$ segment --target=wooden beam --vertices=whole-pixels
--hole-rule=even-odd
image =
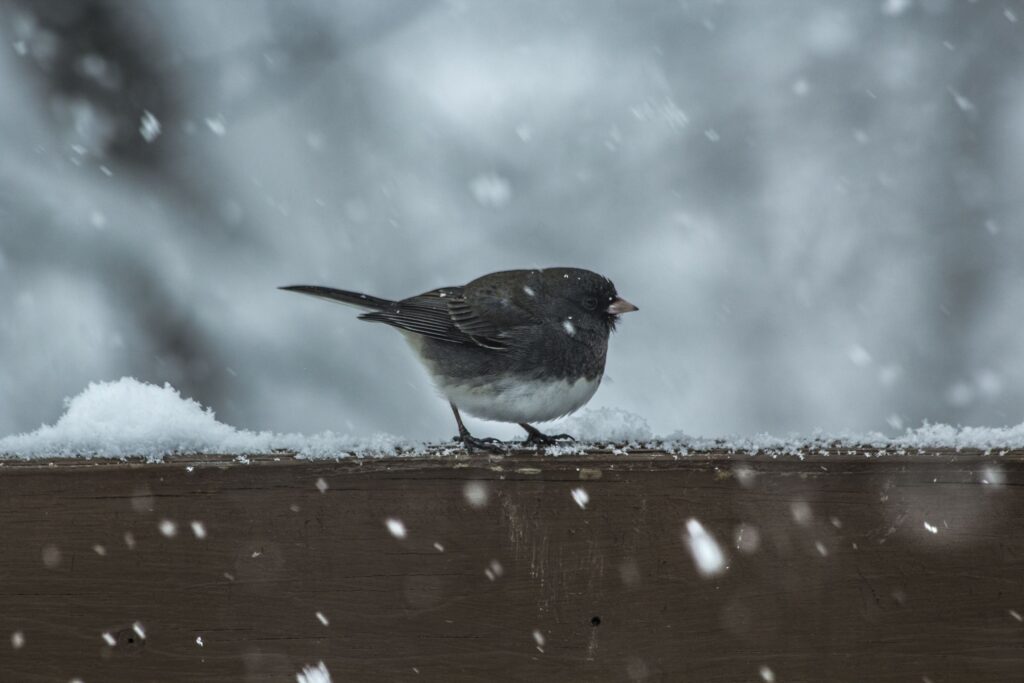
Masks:
[[[230,457],[179,457],[163,463],[76,460],[4,462],[0,468],[0,681],[292,681],[303,665],[324,661],[335,681],[751,681],[1002,682],[1021,679],[1024,662],[1024,451],[1001,455],[933,450],[868,457],[874,450],[824,450],[798,457],[716,452],[678,456],[656,452],[548,457],[526,452],[494,457],[455,455],[303,461],[289,455],[252,457],[247,464]],[[696,519],[724,550],[726,567],[717,575],[701,576],[685,541],[687,520]],[[405,537],[390,532],[386,520],[400,521]]]

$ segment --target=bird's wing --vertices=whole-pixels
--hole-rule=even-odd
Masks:
[[[496,350],[502,350],[506,347],[497,339],[483,334],[474,335],[461,329],[455,322],[449,312],[449,302],[462,297],[462,287],[448,287],[434,290],[396,302],[386,309],[361,315],[360,319],[385,323],[400,329],[444,342],[476,346]]]
[[[449,315],[454,323],[461,331],[474,337],[498,341],[507,345],[515,329],[540,324],[540,318],[523,306],[522,294],[502,284],[493,284],[482,287],[472,283],[463,289],[461,296],[450,299],[448,303]]]
[[[363,314],[360,319],[383,322],[398,328],[445,342],[472,345],[498,351],[507,350],[511,345],[509,330],[538,322],[535,318],[510,302],[510,298],[494,292],[469,291],[461,287],[447,287],[433,290],[398,302],[384,310]]]

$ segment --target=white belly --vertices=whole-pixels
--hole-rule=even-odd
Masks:
[[[504,378],[484,385],[448,383],[438,378],[438,389],[460,410],[479,418],[507,422],[543,422],[567,415],[587,403],[596,391],[601,379],[588,380],[582,379],[573,382],[566,380],[543,381],[537,380],[522,382]]]
[[[556,419],[573,412],[588,402],[599,387],[601,377],[591,380],[581,379],[574,382],[566,380],[541,381],[537,380],[523,382],[505,378],[489,383],[460,383],[439,375],[434,365],[425,359],[422,353],[422,339],[419,335],[403,332],[404,336],[426,368],[439,391],[461,411],[482,419],[505,422],[542,422]]]

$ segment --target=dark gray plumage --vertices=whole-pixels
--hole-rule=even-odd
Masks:
[[[619,297],[611,280],[590,271],[573,268],[552,269],[503,271],[483,276],[463,286],[445,287],[397,301],[337,289],[301,285],[281,288],[367,309],[359,319],[385,323],[402,331],[451,405],[460,430],[460,439],[468,446],[488,446],[488,440],[472,438],[462,423],[459,409],[481,418],[518,423],[528,432],[531,443],[549,443],[557,438],[544,435],[527,423],[549,420],[568,414],[586,403],[598,387],[604,369],[609,336],[620,314],[638,309]]]

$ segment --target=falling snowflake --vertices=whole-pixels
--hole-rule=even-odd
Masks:
[[[224,136],[226,133],[226,124],[222,117],[204,119],[208,128],[217,136]]]
[[[505,570],[498,560],[494,559],[490,563],[484,572],[488,579],[492,581],[502,576]]]
[[[890,16],[897,16],[905,12],[910,6],[913,0],[886,0],[883,4],[883,12]]]
[[[51,569],[56,568],[60,563],[62,558],[62,554],[59,548],[54,545],[46,545],[42,551],[42,558],[44,566]]]
[[[139,131],[144,140],[148,143],[152,143],[161,133],[162,128],[160,122],[154,114],[145,109],[141,118]]]
[[[404,539],[407,533],[406,528],[403,522],[396,518],[389,518],[384,521],[388,530],[395,538]]]
[[[466,483],[463,489],[463,494],[465,499],[470,506],[474,508],[481,508],[487,505],[489,498],[489,491],[487,485],[482,482],[475,481],[471,481]]]
[[[799,501],[791,504],[791,513],[795,522],[801,526],[807,526],[811,522],[813,515],[810,506],[805,502]]]
[[[706,531],[698,520],[691,518],[686,523],[686,534],[684,534],[684,540],[691,553],[699,574],[705,577],[716,576],[725,570],[725,557],[723,551],[713,537]]]
[[[848,350],[848,356],[851,362],[856,366],[861,367],[865,367],[871,364],[873,359],[871,355],[864,347],[854,343]]]
[[[1001,485],[1005,483],[1006,479],[1004,472],[994,466],[985,467],[982,473],[982,482],[986,484],[997,485]]]
[[[305,666],[302,671],[296,675],[296,679],[297,683],[332,683],[330,675],[324,663],[321,660],[316,667],[310,666]]]
[[[953,98],[957,106],[961,111],[969,113],[974,112],[976,108],[972,101],[952,88],[948,88],[948,91]]]
[[[749,554],[757,551],[760,544],[760,531],[755,527],[748,524],[741,524],[737,529],[735,535],[735,547],[742,553]]]
[[[489,208],[502,208],[508,204],[512,196],[512,188],[508,180],[497,174],[491,173],[477,176],[469,184],[470,190],[477,202],[482,206]]]
[[[572,498],[581,509],[586,509],[586,507],[589,502],[589,494],[582,488],[576,488],[571,491]]]

